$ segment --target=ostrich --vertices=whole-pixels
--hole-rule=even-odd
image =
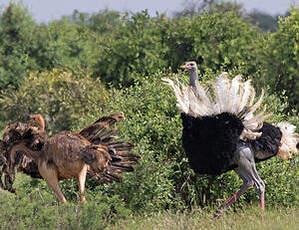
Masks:
[[[18,143],[22,137],[31,138],[32,140],[31,146],[34,150],[38,150],[43,142],[45,137],[44,133],[40,132],[37,128],[25,123],[16,122],[5,127],[4,136],[8,140],[0,140],[0,159],[2,158],[2,162],[0,161],[0,187],[13,193],[16,191],[12,186],[14,179],[14,174],[10,173],[9,163],[11,159],[10,154],[10,150],[14,143]],[[18,151],[14,156],[14,169],[19,172],[21,172],[35,178],[42,179],[41,175],[39,173],[37,165],[32,158],[28,157],[23,151]],[[4,179],[5,183],[2,183],[2,175],[4,175]]]
[[[298,153],[296,147],[299,137],[294,128],[296,127],[283,121],[276,126],[263,121],[272,115],[270,114],[265,115],[265,109],[256,115],[254,113],[256,109],[260,107],[264,93],[263,89],[259,100],[254,104],[255,91],[251,85],[249,80],[243,83],[241,76],[237,76],[231,80],[229,80],[226,73],[222,73],[214,82],[210,82],[208,87],[203,86],[198,83],[198,72],[196,63],[191,61],[180,67],[184,69],[188,69],[190,73],[189,86],[185,86],[178,82],[165,78],[162,80],[173,88],[177,101],[177,105],[181,112],[181,116],[183,127],[182,139],[183,147],[189,160],[191,168],[198,174],[219,175],[233,169],[242,180],[243,184],[240,189],[217,210],[214,216],[218,217],[235,202],[242,194],[255,185],[259,194],[261,211],[261,219],[263,219],[264,213],[264,204],[265,184],[259,176],[255,166],[255,162],[266,160],[276,155],[280,156],[283,160],[291,157],[290,152]]]
[[[109,128],[118,121],[125,119],[123,113],[107,116],[99,119],[79,132],[71,133],[73,132],[63,131],[51,137],[42,139],[40,136],[44,137],[45,122],[41,115],[32,115],[32,120],[25,124],[17,122],[7,127],[3,135],[4,139],[2,146],[6,146],[6,163],[8,167],[6,173],[10,179],[6,183],[7,190],[12,190],[12,184],[14,180],[14,173],[16,166],[16,155],[27,156],[35,165],[32,170],[38,169],[39,174],[54,191],[57,197],[61,202],[66,203],[66,199],[61,191],[58,181],[66,179],[76,178],[79,186],[80,200],[85,202],[85,196],[83,195],[85,188],[85,183],[87,174],[100,184],[114,181],[121,182],[122,178],[117,175],[122,172],[129,172],[133,171],[132,165],[138,161],[139,157],[132,153],[133,144],[128,142],[114,141],[116,129]],[[19,171],[25,172],[26,166],[18,167]]]

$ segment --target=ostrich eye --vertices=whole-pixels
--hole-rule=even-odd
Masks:
[[[190,66],[194,66],[194,63],[190,63]]]

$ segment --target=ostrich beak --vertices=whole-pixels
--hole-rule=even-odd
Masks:
[[[187,65],[183,65],[181,66],[180,67],[180,68],[185,69],[191,69],[191,67]]]
[[[183,69],[189,68],[185,65],[183,65],[181,66],[179,67]]]

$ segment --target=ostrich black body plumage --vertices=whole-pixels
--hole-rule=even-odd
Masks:
[[[218,175],[233,169],[237,167],[235,160],[235,155],[240,136],[244,127],[241,121],[235,115],[228,113],[223,113],[212,116],[207,116],[200,118],[195,118],[189,115],[182,113],[181,116],[183,124],[183,132],[182,137],[183,147],[189,159],[191,168],[197,173],[202,174]]]
[[[181,117],[183,125],[183,130],[182,137],[183,147],[187,155],[191,167],[196,173],[201,174],[218,175],[234,169],[238,167],[235,161],[239,158],[238,151],[240,146],[246,146],[251,149],[254,155],[255,162],[258,162],[266,160],[277,155],[282,135],[280,129],[264,121],[263,127],[258,131],[262,133],[261,137],[251,141],[244,141],[240,139],[244,126],[241,120],[236,115],[229,113],[223,113],[212,116],[208,116],[197,118],[191,116],[187,114],[181,113]]]
[[[269,123],[265,122],[264,122],[262,128],[258,131],[262,133],[261,137],[255,140],[249,141],[250,144],[254,152],[255,160],[255,162],[258,162],[266,160],[277,155],[279,149],[280,143],[282,137],[282,133],[279,128]]]

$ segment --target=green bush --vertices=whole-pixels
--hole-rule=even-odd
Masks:
[[[31,63],[28,57],[28,51],[34,42],[35,39],[32,39],[33,30],[36,25],[31,16],[26,9],[20,4],[10,3],[8,7],[0,14],[0,90],[7,87],[9,85],[18,86],[22,81],[24,79],[27,68],[30,68]]]
[[[299,109],[299,104],[298,100],[299,96],[299,60],[298,56],[299,52],[298,40],[299,28],[299,8],[291,10],[290,16],[284,18],[280,18],[279,23],[279,27],[277,31],[269,36],[262,44],[264,48],[260,50],[261,54],[260,55],[262,61],[261,78],[263,85],[270,85],[270,92],[279,96],[285,94],[288,98],[289,104],[290,104],[289,108]]]
[[[117,87],[120,83],[125,86],[128,86],[132,84],[136,76],[142,76],[159,71],[162,68],[167,66],[167,62],[164,58],[167,48],[162,41],[161,38],[160,24],[162,23],[160,18],[150,18],[146,10],[141,13],[133,14],[130,18],[127,14],[123,20],[125,23],[120,24],[114,32],[115,33],[107,34],[97,42],[101,51],[97,60],[97,63],[92,67],[97,75],[102,77],[102,81],[112,83]]]
[[[228,12],[217,12],[194,15],[192,18],[186,17],[170,20],[165,29],[167,44],[169,48],[166,59],[170,61],[168,64],[174,70],[185,61],[193,60],[198,63],[199,72],[204,73],[224,71],[235,69],[237,73],[247,76],[252,75],[258,71],[258,57],[256,57],[256,50],[260,35],[257,29],[242,19],[237,12],[230,11]]]
[[[26,7],[23,6],[21,2],[11,2],[0,15],[0,91],[10,85],[17,89],[23,83],[23,79],[28,76],[28,71],[37,71],[50,70],[57,67],[66,66],[73,68],[78,65],[84,68],[92,66],[95,61],[95,53],[98,57],[98,45],[94,38],[94,32],[86,25],[78,25],[65,18],[60,21],[54,21],[48,24],[38,24],[34,22]]]
[[[108,95],[105,88],[102,84],[99,79],[91,79],[89,71],[82,69],[71,70],[71,69],[56,68],[51,71],[45,71],[40,73],[36,72],[31,72],[17,91],[15,91],[11,88],[3,92],[0,98],[0,105],[1,111],[0,120],[7,123],[18,120],[23,121],[28,120],[30,114],[38,113],[43,114],[47,122],[47,128],[49,133],[55,133],[61,130],[68,130],[78,125],[82,121],[83,117],[88,117],[90,113],[99,113],[104,106]]]
[[[0,79],[0,91],[10,84],[17,88],[27,76],[28,71],[42,71],[63,66],[72,67],[90,68],[92,77],[100,77],[102,82],[118,87],[123,86],[128,86],[134,83],[135,78],[151,75],[161,70],[169,69],[173,72],[177,72],[178,66],[188,60],[193,60],[197,61],[200,73],[204,76],[208,73],[217,73],[221,71],[228,71],[252,77],[257,87],[265,87],[270,84],[271,93],[282,94],[285,90],[289,103],[289,107],[298,109],[298,82],[296,78],[298,74],[298,50],[296,39],[298,32],[298,9],[292,9],[290,16],[280,19],[278,31],[271,33],[264,33],[241,17],[238,10],[228,10],[217,9],[195,14],[191,17],[167,18],[164,14],[150,17],[146,10],[140,13],[122,15],[117,12],[106,10],[90,15],[75,11],[72,16],[53,21],[48,24],[38,24],[33,21],[27,9],[20,3],[11,3],[0,15]]]
[[[104,47],[99,54],[97,63],[92,67],[97,74],[106,82],[111,82],[116,86],[120,83],[125,86],[131,85],[134,81],[134,78],[156,73],[157,71],[170,68],[175,72],[184,61],[193,60],[197,61],[201,73],[224,71],[234,69],[238,72],[246,76],[256,74],[259,70],[257,52],[258,44],[260,39],[263,35],[259,33],[258,29],[247,23],[235,12],[231,11],[227,12],[218,12],[199,14],[192,17],[170,18],[166,18],[162,15],[150,18],[146,11],[145,12],[134,14],[118,27],[117,32],[105,37],[99,41],[99,48]]]
[[[97,57],[94,56],[101,52],[95,39],[95,33],[86,26],[73,23],[66,18],[62,19],[64,20],[50,22],[47,26],[43,25],[39,25],[36,29],[34,36],[35,36],[35,44],[31,48],[30,53],[30,57],[37,70],[50,70],[56,67],[66,66],[72,68],[79,66],[83,68],[91,67],[95,62]]]

